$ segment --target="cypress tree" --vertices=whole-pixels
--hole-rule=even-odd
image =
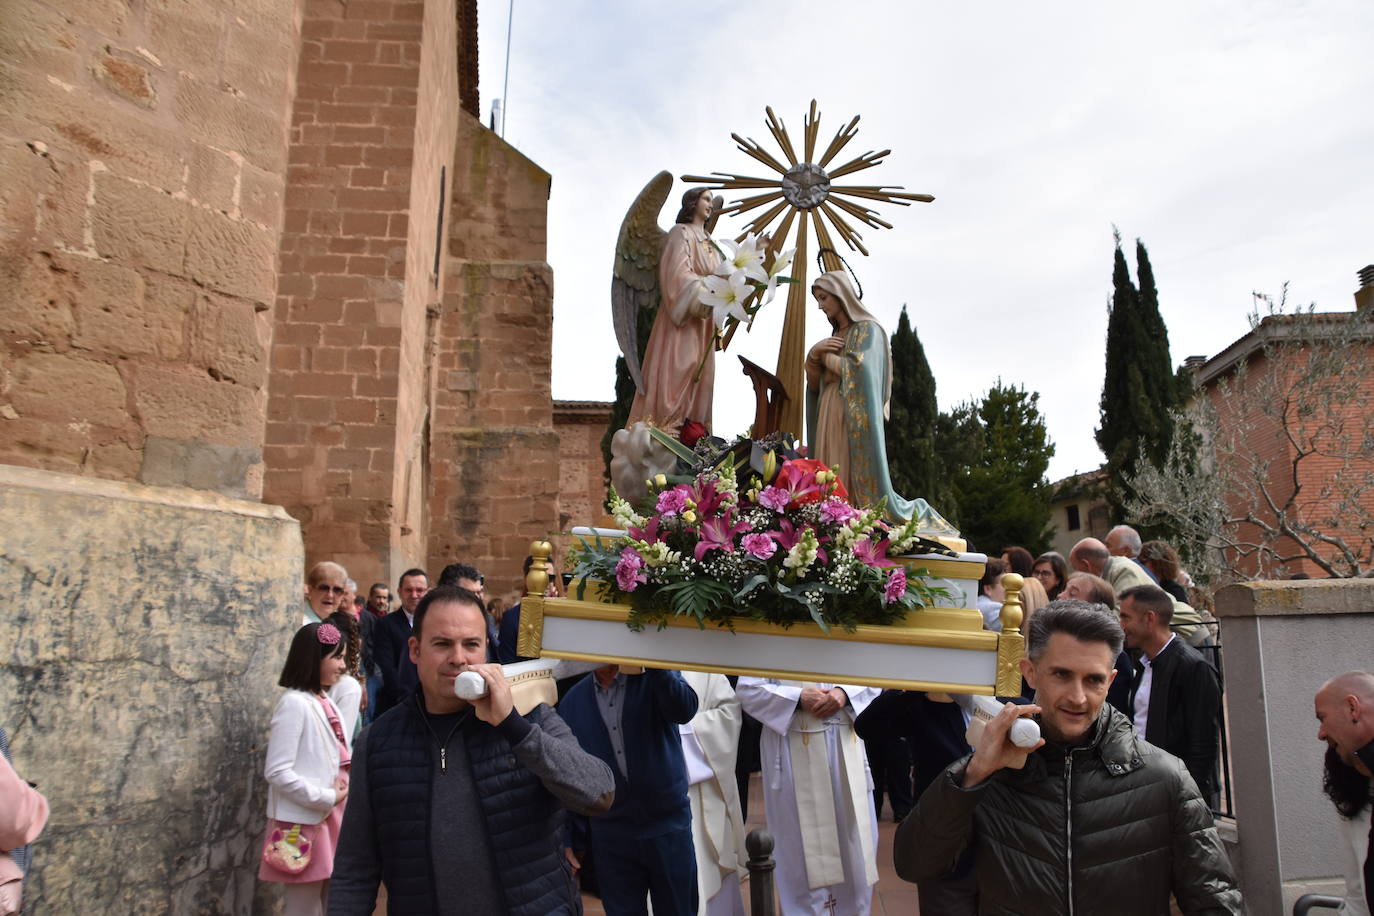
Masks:
[[[1095,438],[1106,459],[1109,481],[1108,500],[1118,521],[1123,518],[1122,507],[1131,495],[1124,477],[1136,474],[1141,457],[1161,463],[1168,451],[1172,425],[1169,411],[1178,405],[1178,389],[1168,351],[1167,331],[1159,311],[1154,276],[1143,243],[1137,242],[1137,262],[1140,290],[1132,283],[1122,248],[1120,234],[1114,229],[1113,295],[1109,309],[1104,380],[1100,404],[1100,424]]]
[[[909,498],[918,496],[934,503],[941,488],[941,465],[935,447],[935,426],[937,414],[936,384],[917,333],[911,325],[905,304],[895,332],[890,339],[892,363],[892,386],[889,417],[885,426],[885,440],[891,478],[896,492]]]

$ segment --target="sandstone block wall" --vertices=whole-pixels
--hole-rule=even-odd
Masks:
[[[473,563],[486,574],[492,595],[516,588],[529,542],[559,530],[559,438],[553,427],[550,385],[552,334],[552,272],[545,260],[546,218],[550,177],[470,116],[460,115],[453,171],[452,220],[448,235],[448,267],[436,344],[436,377],[430,435],[430,527],[428,568],[436,571],[454,560]]]
[[[606,514],[604,506],[606,489],[601,441],[610,420],[612,402],[562,401],[553,401],[553,420],[560,442],[559,520],[562,531],[578,525],[595,525]]]
[[[126,3],[119,0],[10,0],[0,26],[0,462],[152,484],[183,485],[251,498],[260,495],[268,352],[286,162],[286,131],[294,80],[300,13],[297,0],[253,0]]]
[[[26,912],[176,914],[269,912],[275,891],[255,881],[265,810],[263,758],[281,665],[299,620],[302,553],[299,526],[281,508],[199,493],[0,466],[0,607],[0,721],[9,733],[17,770],[38,783],[51,804],[51,818],[38,844],[26,892]]]
[[[298,90],[291,130],[290,161],[267,435],[265,499],[283,505],[303,524],[310,561],[329,558],[346,564],[356,580],[386,578],[424,555],[424,437],[429,383],[426,306],[438,301],[443,260],[434,258],[439,238],[440,170],[451,162],[457,115],[458,14],[453,0],[309,0],[305,15]]]

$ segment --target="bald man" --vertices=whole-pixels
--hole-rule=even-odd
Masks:
[[[1318,738],[1327,743],[1325,790],[1342,816],[1347,888],[1346,912],[1358,914],[1360,904],[1364,905],[1364,913],[1374,913],[1374,833],[1371,829],[1370,781],[1374,771],[1374,674],[1353,670],[1330,679],[1317,692],[1314,704],[1319,725]]]
[[[1079,541],[1070,552],[1068,563],[1073,570],[1094,575],[1107,581],[1118,597],[1128,589],[1141,585],[1155,585],[1154,581],[1141,565],[1131,559],[1112,555],[1105,544],[1096,538],[1086,538]],[[1211,635],[1197,611],[1189,605],[1174,599],[1173,628],[1185,641],[1194,646],[1208,644]]]

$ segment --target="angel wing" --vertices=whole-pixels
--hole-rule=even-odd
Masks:
[[[671,173],[663,170],[646,184],[626,213],[617,241],[611,289],[612,316],[617,341],[638,391],[644,391],[640,360],[639,330],[641,318],[651,321],[660,297],[658,274],[659,261],[666,233],[658,224],[658,217],[671,191],[673,179]]]

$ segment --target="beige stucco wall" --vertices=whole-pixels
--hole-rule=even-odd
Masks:
[[[1374,579],[1254,582],[1228,586],[1217,594],[1217,614],[1222,623],[1230,744],[1237,828],[1241,850],[1239,876],[1251,916],[1284,916],[1303,892],[1343,893],[1336,811],[1321,789],[1325,746],[1318,739],[1312,699],[1327,678],[1349,670],[1369,670],[1371,637],[1374,632]]]
[[[17,771],[38,783],[51,804],[51,819],[38,843],[26,895],[29,913],[251,913],[274,909],[274,890],[255,881],[265,811],[263,756],[281,663],[300,616],[303,553],[299,525],[280,508],[185,489],[159,488],[0,465],[0,721],[9,733]]]

